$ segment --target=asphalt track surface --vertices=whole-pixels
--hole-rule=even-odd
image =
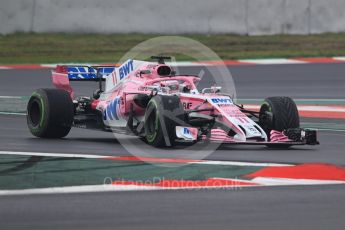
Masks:
[[[203,191],[161,191],[81,194],[8,197],[1,197],[0,216],[1,229],[154,229],[208,229],[212,228],[223,229],[235,228],[246,229],[297,229],[344,229],[345,223],[343,216],[345,209],[345,186],[338,186],[304,186],[249,188],[233,191],[225,190]],[[344,99],[345,85],[345,64],[299,64],[295,65],[238,66],[229,68],[234,78],[238,98],[263,98],[269,96],[283,95],[298,98],[323,99],[321,98]],[[73,129],[66,140],[42,140],[32,137],[27,130],[24,116],[0,115],[0,150],[40,152],[54,152],[111,155],[129,155],[114,138],[112,134],[78,129]],[[291,150],[269,150],[265,147],[229,146],[222,146],[206,159],[257,162],[277,162],[292,163],[319,162],[345,165],[345,132],[321,131],[320,136],[321,146],[311,147],[296,147]],[[48,70],[0,70],[0,95],[13,96],[29,96],[35,88],[51,87]],[[190,158],[191,152],[180,153],[167,156],[163,150],[156,150],[153,154],[158,157]],[[94,83],[86,83],[76,88],[80,94],[90,95],[95,85]],[[200,69],[195,67],[183,69],[188,73],[198,74]],[[202,85],[213,82],[206,77]]]

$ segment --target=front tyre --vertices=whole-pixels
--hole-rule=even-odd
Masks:
[[[261,105],[259,117],[259,123],[266,133],[269,138],[271,130],[283,131],[289,129],[300,128],[300,122],[299,115],[297,107],[295,103],[291,98],[287,97],[270,97],[265,99],[264,103]],[[269,147],[282,148],[287,148],[291,146],[287,145],[266,145]]]
[[[28,103],[27,108],[27,124],[30,131],[34,136],[44,138],[61,138],[67,136],[71,128],[73,122],[74,112],[74,108],[72,100],[68,92],[58,89],[37,89],[32,95]]]
[[[169,96],[157,95],[149,101],[146,109],[145,116],[144,124],[145,132],[145,138],[148,144],[157,147],[174,146],[175,142],[176,136],[175,130],[177,125],[183,125],[185,121],[185,114],[180,101],[177,96]]]

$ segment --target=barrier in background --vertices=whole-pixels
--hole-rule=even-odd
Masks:
[[[345,32],[345,0],[219,0],[120,0],[0,0],[0,34],[6,34],[16,32],[65,32],[88,33],[125,33],[130,32],[170,34],[183,33],[204,33],[208,34],[219,33],[228,33],[253,35],[272,34],[304,34],[330,32]]]

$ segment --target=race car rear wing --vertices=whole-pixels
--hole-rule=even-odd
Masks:
[[[80,65],[76,66],[58,65],[55,70],[56,74],[57,73],[67,74],[70,81],[104,81],[106,77],[115,71],[116,67],[117,66],[92,66]]]
[[[74,66],[62,65],[58,65],[54,71],[52,71],[52,81],[55,87],[67,91],[73,100],[74,96],[74,90],[70,84],[70,81],[92,81],[99,82],[99,91],[103,91],[102,81],[105,81],[108,76],[115,72],[116,66],[90,66],[82,65]]]
[[[74,91],[70,84],[70,81],[94,81],[99,82],[99,90],[103,92],[102,86],[102,82],[106,81],[104,90],[107,92],[111,90],[124,79],[132,72],[137,69],[142,65],[149,62],[140,61],[129,59],[120,66],[112,65],[114,66],[104,66],[72,65],[58,65],[52,73],[52,77],[53,83],[55,87],[66,91],[70,93],[71,98],[74,98]]]

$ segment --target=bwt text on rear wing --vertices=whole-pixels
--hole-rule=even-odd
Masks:
[[[114,72],[116,68],[116,66],[90,66],[82,65],[76,66],[58,65],[55,70],[56,73],[60,73],[67,74],[70,81],[99,81],[100,79],[105,80],[106,77],[110,74]]]

